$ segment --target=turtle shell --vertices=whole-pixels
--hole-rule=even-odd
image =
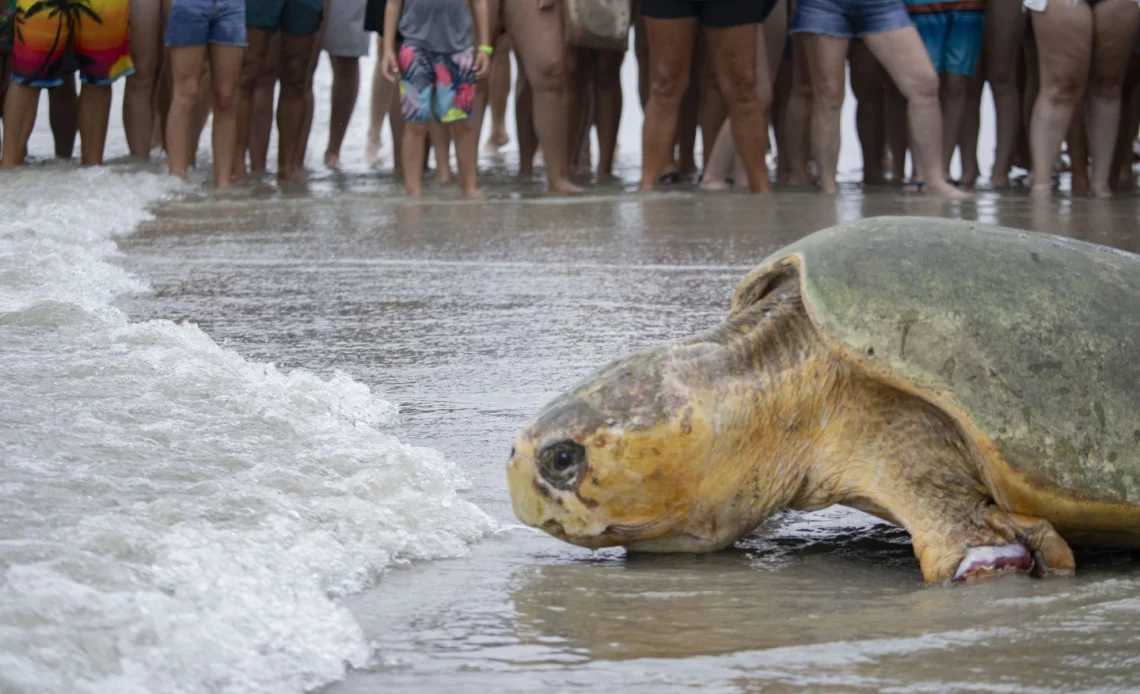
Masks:
[[[932,218],[880,217],[844,224],[814,233],[772,255],[743,282],[733,298],[734,307],[747,299],[749,287],[770,274],[798,268],[805,307],[828,344],[849,364],[927,399],[951,414],[987,461],[984,472],[998,502],[1010,510],[1048,517],[1063,531],[1115,526],[1135,536],[1140,490],[1140,256],[1075,240],[969,222]]]

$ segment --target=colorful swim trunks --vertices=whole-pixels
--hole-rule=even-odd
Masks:
[[[12,19],[14,17],[16,9],[16,0],[0,0],[0,54],[9,54],[12,52],[14,40],[14,25]]]
[[[474,68],[475,51],[473,47],[451,55],[436,53],[405,42],[399,49],[398,62],[402,74],[400,84],[401,109],[405,121],[415,123],[429,123],[434,115],[438,121],[445,124],[468,119],[472,114],[476,89],[476,76]]]
[[[20,15],[19,33],[15,38],[12,63],[13,82],[33,87],[53,87],[61,85],[70,64],[77,65],[82,82],[105,86],[134,72],[129,50],[129,0],[65,0],[48,4],[38,0],[17,0],[17,11]]]

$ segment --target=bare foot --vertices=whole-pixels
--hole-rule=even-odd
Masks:
[[[369,166],[375,166],[379,161],[381,144],[379,134],[374,134],[370,132],[367,138],[364,151],[364,161]]]
[[[453,178],[452,173],[449,167],[436,169],[436,178],[438,184],[445,185],[450,184]]]
[[[726,181],[722,179],[703,179],[699,186],[700,189],[705,191],[716,192],[728,190],[728,185]]]
[[[1039,199],[1047,199],[1052,197],[1053,192],[1052,188],[1053,188],[1051,181],[1050,183],[1038,184],[1032,184],[1030,192],[1030,196]]]
[[[605,183],[610,181],[614,178],[612,172],[599,171],[596,176],[596,183]]]
[[[941,197],[951,199],[969,199],[973,197],[971,194],[956,187],[945,180],[927,182],[925,189],[928,196]]]
[[[578,164],[571,167],[571,175],[580,176],[590,176],[593,172],[592,167],[588,164]]]
[[[473,189],[463,191],[464,197],[470,199],[483,199],[486,197],[484,193],[480,189],[476,188],[471,188]]]
[[[1007,176],[991,175],[990,182],[991,186],[996,189],[1003,189],[1009,187],[1009,180]]]
[[[483,146],[484,152],[495,152],[510,142],[509,137],[505,131],[493,132]]]
[[[561,179],[559,180],[549,180],[548,187],[550,192],[554,192],[568,194],[576,194],[584,192],[584,189],[572,183],[567,179]]]
[[[327,151],[324,156],[324,162],[326,167],[332,169],[341,169],[341,164],[339,154],[335,154]]]
[[[1106,185],[1104,186],[1097,185],[1091,186],[1089,192],[1091,197],[1103,199],[1111,198],[1113,194],[1110,188]]]

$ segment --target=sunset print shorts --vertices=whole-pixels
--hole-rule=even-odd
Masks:
[[[401,72],[400,93],[402,114],[406,122],[417,123],[429,123],[433,117],[443,124],[465,120],[472,114],[476,89],[476,75],[474,69],[475,52],[473,46],[459,53],[449,54],[436,53],[406,42],[399,48],[398,61]]]
[[[49,4],[35,0],[17,0],[20,24],[12,52],[12,82],[32,87],[53,87],[61,85],[69,67],[77,66],[82,82],[98,85],[107,85],[135,71],[129,53],[129,0],[57,0]]]

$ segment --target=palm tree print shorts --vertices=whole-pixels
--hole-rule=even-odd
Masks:
[[[399,48],[398,61],[401,72],[400,93],[402,114],[406,122],[417,123],[429,123],[434,116],[440,122],[445,124],[465,120],[472,115],[476,86],[476,75],[474,69],[474,48],[470,47],[460,53],[446,54],[433,52],[406,42]]]
[[[13,22],[15,37],[12,59],[12,82],[32,87],[53,87],[61,85],[69,67],[77,66],[82,82],[97,85],[107,85],[134,72],[129,50],[129,0],[17,0],[17,7]]]
[[[16,0],[0,0],[0,55],[6,55],[11,53],[13,47],[14,37],[12,19],[16,10]]]

